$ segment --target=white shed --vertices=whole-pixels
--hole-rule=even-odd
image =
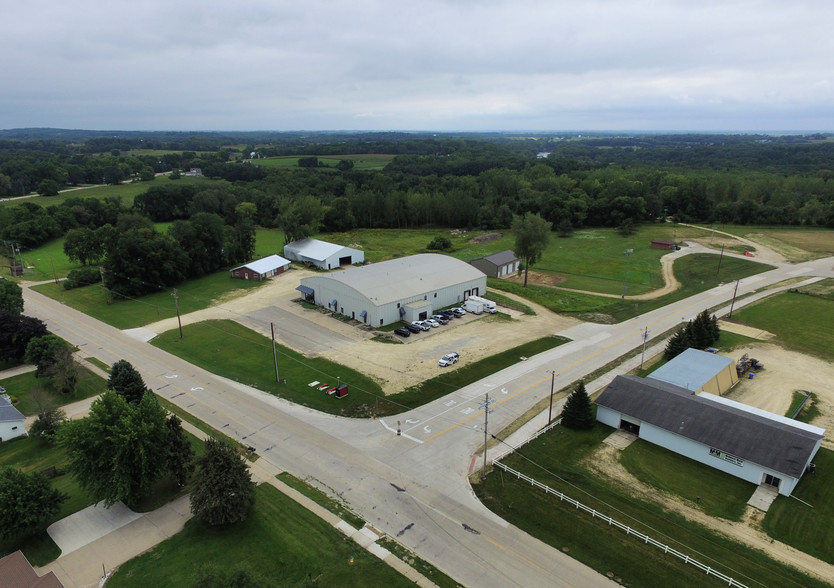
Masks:
[[[788,497],[810,465],[820,446],[825,430],[707,393],[696,394],[679,386],[656,380],[631,376],[617,376],[597,400],[597,420],[613,427],[628,430],[649,442],[757,485],[765,484],[773,487]]]
[[[284,257],[290,260],[313,265],[326,270],[337,268],[347,265],[364,263],[364,251],[311,238],[305,238],[284,246]]]
[[[369,325],[379,326],[401,321],[409,322],[429,317],[435,310],[462,303],[467,297],[486,292],[486,276],[478,269],[460,260],[441,254],[420,254],[316,276],[303,278],[297,289],[316,304]]]

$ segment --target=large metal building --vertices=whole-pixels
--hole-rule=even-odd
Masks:
[[[303,278],[298,289],[308,299],[330,310],[373,326],[379,326],[401,321],[409,322],[426,318],[439,309],[461,303],[472,295],[484,294],[486,290],[486,277],[481,271],[465,262],[441,254],[421,254],[315,276]]]
[[[290,260],[317,266],[322,269],[329,270],[352,264],[359,264],[364,262],[364,251],[311,238],[306,238],[284,245],[284,257]]]
[[[722,395],[738,383],[738,377],[733,359],[714,353],[689,348],[647,376],[651,378],[679,386],[691,391],[700,392],[702,391],[717,395]]]
[[[597,420],[615,428],[621,428],[636,434],[642,439],[757,485],[768,485],[789,497],[804,473],[808,471],[825,433],[823,429],[704,392],[697,394],[684,388],[657,380],[632,376],[617,376],[597,400]]]

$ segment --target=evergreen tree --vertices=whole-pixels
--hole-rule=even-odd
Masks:
[[[584,381],[580,381],[579,385],[568,397],[562,413],[562,425],[569,428],[579,430],[583,430],[592,428],[595,420],[590,399],[585,389]]]
[[[168,455],[167,459],[169,472],[179,486],[184,486],[194,469],[194,452],[188,439],[185,435],[184,431],[181,425],[182,421],[175,415],[170,415],[166,422],[167,434]]]
[[[691,331],[688,326],[682,327],[671,336],[667,344],[664,355],[664,359],[671,360],[691,346]]]
[[[131,363],[125,360],[120,360],[112,365],[109,378],[107,384],[107,388],[114,391],[125,399],[129,404],[134,405],[138,404],[146,392],[147,388],[142,377],[137,370],[133,367]]]
[[[719,340],[721,332],[718,324],[718,320],[715,314],[713,314],[710,320],[710,327],[713,339],[712,343],[715,344]]]
[[[691,332],[691,346],[697,349],[705,349],[711,346],[714,340],[712,333],[712,329],[709,316],[705,310],[698,314],[690,326]]]
[[[219,440],[210,438],[205,441],[205,453],[197,461],[198,469],[196,473],[190,498],[191,502],[191,512],[211,525],[229,525],[245,519],[255,500],[255,484],[251,480],[247,465],[244,460],[233,447]]]

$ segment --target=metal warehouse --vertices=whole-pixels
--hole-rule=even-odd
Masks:
[[[682,387],[657,380],[628,376],[617,376],[596,401],[598,407],[597,420],[615,428],[621,428],[636,434],[642,439],[757,485],[765,485],[775,488],[780,494],[790,496],[803,474],[810,468],[826,430],[704,392],[697,394]]]
[[[481,271],[467,263],[448,256],[436,254],[421,254],[343,270],[323,275],[303,278],[298,288],[308,300],[314,300],[316,304],[369,325],[379,326],[401,321],[409,322],[426,318],[438,309],[462,303],[468,296],[483,294],[486,290],[486,277]]]
[[[291,243],[284,246],[284,256],[290,260],[312,265],[327,270],[364,262],[364,251],[311,238],[305,238]]]
[[[683,352],[647,376],[647,377],[673,384],[697,392],[702,391],[718,395],[722,395],[738,383],[738,377],[735,367],[735,361],[730,358],[721,355],[692,348],[688,348]]]

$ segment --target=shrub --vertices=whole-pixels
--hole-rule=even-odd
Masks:
[[[451,248],[453,243],[447,237],[441,236],[436,237],[428,244],[427,249],[432,250],[447,250]]]
[[[86,266],[70,271],[63,283],[63,289],[68,290],[93,284],[101,282],[101,273],[98,267]]]

